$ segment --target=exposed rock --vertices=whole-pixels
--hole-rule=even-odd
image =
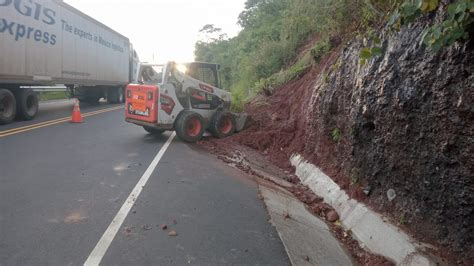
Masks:
[[[396,196],[396,193],[394,189],[389,189],[389,191],[388,189],[386,193],[387,195],[387,199],[390,201],[394,200]]]
[[[339,218],[339,216],[337,212],[333,210],[330,210],[326,215],[326,220],[330,222],[334,222],[338,220]]]
[[[375,209],[395,219],[405,213],[410,214],[405,226],[417,238],[439,244],[444,242],[448,248],[474,260],[474,50],[474,40],[454,44],[435,53],[419,43],[424,29],[445,15],[441,11],[432,16],[427,16],[395,33],[381,32],[383,56],[372,58],[364,67],[359,64],[359,52],[364,45],[361,39],[337,48],[299,78],[288,83],[277,89],[269,96],[259,95],[246,108],[246,112],[252,115],[253,122],[248,129],[224,142],[234,141],[264,153],[267,159],[283,168],[292,170],[288,158],[295,153],[299,153],[316,165],[348,191],[350,196],[363,201]],[[317,203],[310,207],[313,212],[320,213],[325,205]],[[396,191],[396,199],[390,202],[386,195],[389,189]],[[360,197],[364,187],[370,187],[370,197]],[[340,132],[340,136],[336,142],[331,133]],[[474,32],[474,23],[469,32]]]

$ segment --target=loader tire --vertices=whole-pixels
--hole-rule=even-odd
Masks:
[[[34,92],[33,89],[18,89],[16,93],[17,105],[16,104],[17,110],[17,115],[21,118],[25,120],[31,120],[35,117],[38,112],[39,106],[39,101],[37,93]]]
[[[154,128],[153,127],[143,126],[144,129],[149,133],[153,135],[159,135],[166,131],[166,130]]]
[[[178,117],[175,123],[175,129],[177,134],[179,138],[186,142],[195,142],[199,141],[202,137],[204,133],[205,129],[204,124],[204,120],[201,115],[195,112],[189,111],[183,111]]]
[[[210,121],[209,130],[214,137],[218,138],[222,138],[227,137],[233,134],[235,130],[236,126],[235,120],[232,114],[228,112],[222,111],[217,111],[212,117]]]
[[[0,89],[0,124],[7,124],[11,122],[12,122],[16,115],[16,100],[14,95],[10,90],[4,89]]]

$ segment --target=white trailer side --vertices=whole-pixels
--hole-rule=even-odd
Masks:
[[[16,108],[24,118],[30,119],[31,115],[24,115],[20,109],[23,103],[19,85],[33,85],[66,84],[74,88],[86,99],[93,97],[92,101],[104,96],[114,98],[113,102],[122,101],[123,87],[128,84],[132,75],[131,71],[134,59],[138,60],[130,44],[129,39],[60,0],[0,0],[0,89],[10,90],[18,100]],[[2,119],[2,100],[6,93],[0,93],[0,124]]]

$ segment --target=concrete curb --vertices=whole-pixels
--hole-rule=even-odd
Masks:
[[[382,255],[392,260],[398,265],[436,265],[436,262],[422,251],[422,247],[412,238],[395,226],[391,224],[379,214],[371,210],[365,205],[353,199],[350,199],[346,192],[339,187],[331,178],[322,172],[319,168],[312,164],[307,162],[302,156],[295,154],[290,159],[291,164],[296,168],[296,174],[303,184],[307,185],[314,193],[321,197],[336,210],[340,217],[340,221],[342,225],[346,230],[350,230],[355,238],[366,248],[373,253]]]

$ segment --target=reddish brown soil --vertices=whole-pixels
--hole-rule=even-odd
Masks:
[[[333,52],[298,78],[281,87],[254,98],[244,109],[254,118],[248,129],[230,138],[205,142],[217,151],[223,147],[228,150],[251,148],[279,167],[292,171],[288,158],[295,152],[320,168],[353,197],[363,202],[376,211],[386,216],[416,239],[435,246],[434,253],[448,260],[450,264],[474,265],[474,63],[474,38],[469,38],[443,48],[437,52],[422,44],[421,39],[425,29],[444,20],[447,14],[445,6],[453,0],[441,0],[439,9],[394,32],[387,29],[385,19],[380,20],[380,28],[375,34],[381,38],[382,55],[374,57],[363,66],[359,64],[361,49],[371,44],[353,35],[362,33],[353,21],[337,36],[341,39],[332,39]],[[306,44],[294,51],[300,59],[318,40],[318,36],[310,36]],[[396,198],[390,200],[387,196],[388,191],[396,191]],[[470,37],[474,32],[474,22],[467,29]]]
[[[418,240],[433,245],[436,249],[433,253],[447,259],[450,264],[474,265],[474,125],[474,64],[474,40],[446,47],[436,53],[419,44],[418,40],[426,27],[446,15],[442,11],[433,16],[426,17],[409,27],[404,27],[396,34],[385,34],[382,43],[383,56],[377,57],[364,66],[360,66],[360,50],[366,45],[360,40],[353,40],[343,48],[337,47],[316,65],[291,82],[264,95],[257,95],[244,109],[252,116],[248,129],[230,138],[219,140],[212,139],[205,143],[214,147],[215,151],[226,150],[231,154],[236,150],[246,154],[245,149],[252,149],[280,168],[292,172],[289,157],[296,152],[320,168],[353,197],[363,202],[376,211],[386,216]],[[396,192],[396,198],[390,200],[386,194],[391,190]],[[300,54],[313,44],[313,37],[307,46],[301,48]],[[247,163],[243,163],[250,173],[254,170]],[[474,32],[474,23],[469,31]],[[288,175],[287,180],[294,179]]]
[[[308,143],[307,128],[311,128],[311,115],[308,110],[313,92],[312,88],[317,81],[317,77],[333,64],[340,52],[336,49],[326,57],[317,65],[303,73],[300,78],[292,81],[279,88],[273,96],[258,95],[246,105],[245,112],[251,114],[251,120],[247,129],[232,137],[220,140],[214,139],[209,140],[218,146],[235,144],[244,145],[258,151],[270,161],[279,167],[286,170],[293,170],[288,158],[295,153],[301,153],[308,159],[320,167],[354,198],[361,199],[365,197],[360,186],[356,187],[350,185],[349,179],[341,172],[341,168],[333,165],[334,160],[327,160],[327,156],[337,153],[336,148],[328,133],[323,143],[319,143],[317,149],[311,149],[307,147],[314,147],[314,143]],[[341,148],[348,150],[348,146]],[[339,144],[337,149],[341,149]]]

